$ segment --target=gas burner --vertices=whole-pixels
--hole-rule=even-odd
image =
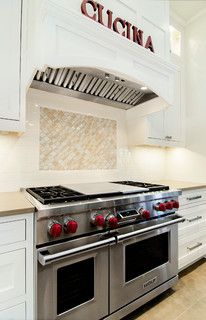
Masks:
[[[122,192],[118,191],[102,193],[98,193],[90,194],[82,193],[72,189],[59,185],[57,186],[48,186],[42,187],[28,188],[25,190],[29,193],[40,202],[45,205],[49,204],[51,205],[57,203],[61,203],[77,201],[83,201],[97,198],[101,198],[122,195]]]
[[[84,200],[88,198],[83,194],[79,192],[73,190],[59,185],[60,186],[35,187],[37,188],[27,188],[26,191],[36,198],[39,201],[43,204],[48,204],[65,202],[77,200]]]

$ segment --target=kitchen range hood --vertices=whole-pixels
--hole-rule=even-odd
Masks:
[[[146,87],[135,82],[132,82],[101,70],[93,68],[52,68],[48,67],[45,71],[37,71],[31,84],[31,88],[53,93],[60,94],[85,100],[126,110],[128,110],[154,98],[159,97],[155,93]]]

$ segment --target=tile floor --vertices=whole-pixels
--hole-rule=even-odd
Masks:
[[[140,309],[124,319],[125,320],[206,320],[206,260],[204,259],[180,273],[180,280],[174,288],[169,290],[140,308]]]

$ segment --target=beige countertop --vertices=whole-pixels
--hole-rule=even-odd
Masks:
[[[160,181],[155,181],[155,183],[167,185],[172,189],[178,189],[183,191],[195,189],[206,188],[206,182],[205,184],[201,183],[188,182],[184,181],[170,180],[158,180]]]
[[[0,216],[5,216],[18,214],[29,213],[34,212],[34,207],[24,196],[21,192],[0,192]]]

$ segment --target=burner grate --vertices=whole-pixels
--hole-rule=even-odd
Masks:
[[[118,196],[123,194],[121,192],[117,192],[100,194],[91,194],[87,195],[68,188],[58,185],[60,186],[35,187],[37,188],[28,188],[25,190],[29,193],[40,202],[45,205],[48,204],[60,203],[76,201],[90,200],[91,199]]]
[[[68,188],[66,188],[62,186],[47,186],[49,187],[45,187],[27,188],[26,191],[28,192],[43,204],[48,204],[62,202],[66,202],[74,200],[83,200],[87,199],[87,196],[83,194]]]
[[[169,190],[169,186],[155,184],[139,182],[137,181],[115,181],[117,182],[113,182],[111,183],[126,185],[138,187],[142,187],[150,189],[149,190],[149,192],[154,191],[154,192],[157,191],[162,191]]]

